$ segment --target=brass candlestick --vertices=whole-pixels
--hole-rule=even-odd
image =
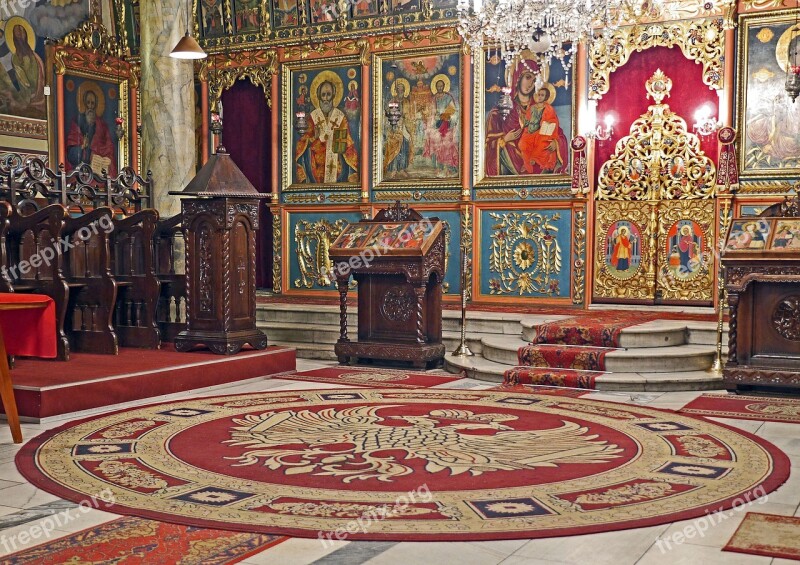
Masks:
[[[464,357],[473,356],[474,354],[469,348],[466,342],[466,315],[467,293],[467,284],[469,284],[467,277],[468,265],[469,259],[467,255],[468,251],[464,248],[461,255],[461,335],[460,344],[453,353],[454,356]]]

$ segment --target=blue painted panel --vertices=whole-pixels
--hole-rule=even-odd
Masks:
[[[448,224],[450,232],[450,240],[448,249],[449,255],[447,262],[444,283],[447,289],[446,294],[454,294],[456,295],[460,293],[460,264],[459,251],[461,235],[460,211],[444,211],[440,210],[432,211],[420,211],[425,217],[437,217]]]
[[[495,296],[517,296],[547,298],[568,298],[570,294],[570,274],[572,239],[570,210],[566,209],[551,210],[539,209],[524,210],[503,209],[499,210],[481,210],[480,256],[477,261],[480,271],[480,294]]]

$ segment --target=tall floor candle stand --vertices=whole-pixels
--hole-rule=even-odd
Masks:
[[[461,338],[460,343],[453,353],[454,356],[465,357],[475,355],[469,348],[466,342],[466,317],[467,295],[467,286],[469,282],[467,279],[468,265],[469,259],[467,249],[463,249],[461,256]]]

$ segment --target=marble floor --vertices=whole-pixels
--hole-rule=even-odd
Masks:
[[[729,511],[703,533],[678,544],[670,542],[677,531],[694,531],[693,520],[644,528],[563,538],[477,542],[328,542],[325,546],[317,539],[292,538],[241,562],[245,565],[364,564],[439,564],[456,563],[460,565],[575,564],[655,565],[668,564],[736,565],[741,564],[787,565],[798,562],[721,551],[744,516],[744,511]],[[18,534],[26,531],[49,515],[77,506],[33,487],[16,470],[13,458],[20,447],[12,443],[9,428],[3,424],[0,428],[0,557],[22,549]],[[792,463],[792,473],[786,484],[754,503],[750,509],[758,512],[800,517],[800,425],[746,420],[718,419],[723,422],[765,438],[787,453]],[[209,391],[185,393],[152,399],[158,401],[218,394],[231,394],[268,390],[279,390],[337,388],[333,385],[275,379],[262,379]],[[589,398],[671,409],[681,408],[701,392],[605,393],[592,393]],[[93,509],[85,513],[76,513],[75,518],[52,533],[50,540],[117,518],[114,514]],[[61,425],[65,420],[52,420],[45,424],[23,424],[23,434],[26,440],[48,429]],[[480,381],[464,379],[448,385],[462,389],[484,389],[493,385]],[[298,359],[297,370],[302,371],[335,364]]]

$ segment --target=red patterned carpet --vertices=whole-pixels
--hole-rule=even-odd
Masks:
[[[553,322],[544,323],[534,327],[534,336],[531,341],[535,344],[558,344],[578,346],[619,347],[619,337],[623,329],[664,317],[660,313],[611,310],[595,311],[579,316]]]
[[[492,391],[511,392],[537,394],[546,394],[558,396],[564,396],[577,398],[590,393],[586,390],[579,390],[575,388],[561,388],[557,386],[514,384],[505,384],[488,389]]]
[[[284,541],[287,537],[267,534],[235,532],[178,525],[132,517],[125,517],[3,557],[3,564],[14,565],[32,564],[44,565],[68,563],[78,565],[96,564],[155,565],[231,565]]]
[[[591,371],[605,371],[605,355],[614,349],[608,348],[573,346],[565,346],[546,344],[522,346],[518,351],[518,362],[520,366],[558,368]]]
[[[539,385],[559,387],[568,387],[580,389],[594,389],[596,377],[605,374],[604,372],[595,372],[567,369],[559,369],[541,368],[520,366],[504,371],[504,384],[513,385]]]
[[[482,540],[564,536],[653,525],[687,519],[730,506],[740,497],[771,492],[789,477],[789,458],[765,440],[719,424],[646,407],[512,391],[407,390],[373,389],[268,392],[175,401],[86,419],[47,432],[25,445],[15,458],[21,473],[36,487],[76,502],[108,488],[116,501],[109,511],[189,525],[317,538],[344,528],[354,540]]]
[[[731,539],[722,550],[779,558],[800,560],[800,518],[749,512]]]
[[[704,416],[795,423],[800,423],[800,399],[720,394],[703,394],[679,410],[679,413]]]
[[[423,373],[381,368],[330,367],[295,373],[277,375],[273,378],[289,380],[318,382],[342,385],[378,387],[416,388],[427,388],[452,382],[460,379],[460,377],[445,373]]]

